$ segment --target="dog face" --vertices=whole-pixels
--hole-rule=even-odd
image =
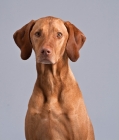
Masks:
[[[78,59],[79,55],[79,51],[83,45],[85,41],[86,38],[82,32],[72,24],[69,22],[65,22],[58,18],[52,17],[49,16],[49,17],[42,18],[38,20],[35,21],[33,20],[24,26],[20,29],[15,32],[13,36],[14,38],[14,40],[21,51],[21,58],[25,60],[29,58],[32,52],[32,49],[34,49],[36,57],[36,61],[37,63],[50,64],[55,64],[63,55],[66,51],[67,56],[69,57],[71,61],[75,61]]]
[[[36,55],[36,61],[37,63],[50,64],[54,64],[63,56],[68,37],[68,34],[66,26],[65,26],[63,21],[59,19],[50,17],[46,17],[48,18],[42,18],[38,20],[37,20],[32,29],[30,33],[30,37],[32,45]]]

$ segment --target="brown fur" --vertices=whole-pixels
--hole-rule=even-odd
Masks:
[[[83,99],[82,94],[74,77],[70,69],[68,62],[68,57],[72,61],[76,61],[79,56],[79,51],[85,41],[85,37],[83,33],[72,24],[69,22],[65,22],[60,19],[52,17],[46,17],[35,21],[31,21],[19,30],[14,33],[14,39],[17,45],[21,50],[21,59],[27,59],[31,56],[32,49],[35,51],[36,59],[37,77],[33,92],[30,99],[26,116],[25,123],[25,134],[27,140],[94,140],[94,134],[92,125],[87,113]]]

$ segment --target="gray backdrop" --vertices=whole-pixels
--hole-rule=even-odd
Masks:
[[[14,42],[12,36],[14,32],[32,19],[38,19],[38,18],[50,15],[58,17],[71,22],[77,26],[86,35],[87,39],[86,42],[80,52],[80,59],[75,63],[70,62],[73,72],[77,80],[82,91],[89,115],[92,121],[94,127],[96,140],[119,140],[119,1],[117,0],[69,0],[59,0],[61,1],[53,0],[31,0],[27,1],[21,0],[17,1],[13,0],[7,1],[5,0],[0,2],[0,140],[25,140],[24,131],[24,120],[26,112],[29,99],[31,95],[34,84],[36,78],[35,59],[34,53],[32,53],[32,56],[26,61],[21,60],[20,55],[20,51]]]

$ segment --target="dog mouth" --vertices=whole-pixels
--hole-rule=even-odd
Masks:
[[[37,63],[48,64],[55,64],[55,60],[51,58],[47,57],[37,57],[36,60]]]
[[[54,63],[50,60],[45,58],[41,60],[40,63],[45,64],[52,64]]]

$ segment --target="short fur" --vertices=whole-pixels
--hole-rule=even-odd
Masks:
[[[68,63],[68,57],[72,61],[76,61],[79,56],[79,51],[83,45],[86,38],[82,32],[72,24],[69,22],[65,22],[59,18],[49,17],[44,17],[46,18],[41,18],[35,21],[33,20],[27,24],[17,31],[16,31],[14,35],[14,39],[17,45],[21,51],[21,58],[25,60],[29,58],[33,49],[35,53],[36,57],[36,61],[37,77],[35,85],[28,106],[25,122],[25,130],[26,140],[94,140],[94,134],[92,125],[88,115],[86,109],[83,99],[82,94],[76,81],[72,73]]]

